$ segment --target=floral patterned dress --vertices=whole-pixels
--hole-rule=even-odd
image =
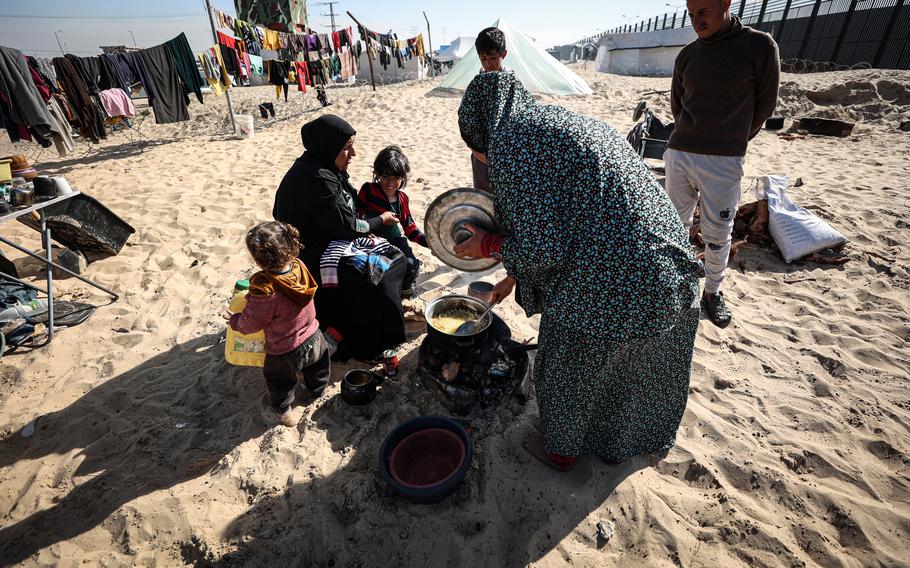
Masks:
[[[542,314],[534,380],[547,451],[569,456],[593,453],[615,461],[672,446],[686,403],[695,335],[699,321],[698,296],[703,267],[694,257],[685,230],[669,198],[623,137],[607,124],[557,106],[538,104],[511,73],[487,73],[477,76],[467,88],[458,114],[462,137],[472,149],[486,153],[497,219],[506,234],[500,254],[506,271],[518,281],[517,299],[528,315]]]

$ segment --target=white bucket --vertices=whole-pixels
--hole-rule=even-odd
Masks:
[[[254,130],[254,119],[252,115],[235,115],[235,135],[240,139],[254,138],[255,135]]]

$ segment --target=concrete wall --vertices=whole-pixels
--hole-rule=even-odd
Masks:
[[[404,60],[404,69],[398,67],[397,60],[393,57],[390,65],[385,69],[380,65],[377,57],[373,62],[376,85],[394,83],[411,80],[426,79],[429,75],[429,67],[426,63],[424,58],[415,57],[409,60]],[[370,69],[365,48],[358,61],[357,81],[370,82]]]
[[[676,56],[682,48],[697,37],[691,26],[677,29],[648,32],[617,34],[608,34],[601,39],[596,59],[597,71],[623,75],[646,76],[672,76]]]

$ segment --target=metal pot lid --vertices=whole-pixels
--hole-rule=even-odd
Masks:
[[[425,230],[429,246],[434,255],[447,265],[458,270],[469,272],[477,272],[486,270],[496,265],[500,261],[490,258],[476,259],[458,258],[453,251],[455,246],[470,237],[471,233],[462,227],[466,223],[471,223],[492,233],[502,233],[495,219],[492,194],[472,188],[456,188],[443,193],[430,204],[425,217]]]

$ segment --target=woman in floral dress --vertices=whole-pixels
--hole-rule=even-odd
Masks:
[[[460,257],[500,257],[508,275],[495,289],[495,300],[507,297],[518,283],[517,300],[528,316],[542,314],[534,380],[543,431],[530,433],[526,447],[533,455],[559,470],[571,469],[578,455],[593,453],[615,463],[639,454],[659,451],[672,445],[686,405],[695,336],[699,320],[698,295],[702,266],[694,257],[676,210],[650,171],[619,133],[607,124],[557,106],[538,104],[511,73],[479,74],[467,88],[459,112],[460,133],[477,158],[488,163],[497,219],[504,235],[489,234],[473,226],[474,236],[454,249]]]

